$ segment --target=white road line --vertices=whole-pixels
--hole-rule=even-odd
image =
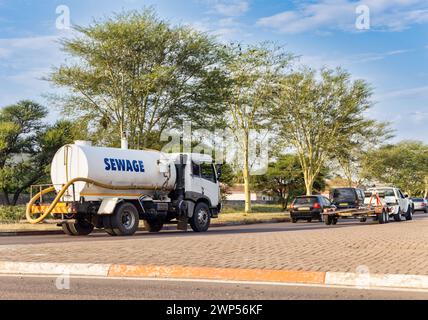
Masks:
[[[117,277],[95,276],[79,276],[71,275],[70,279],[104,280],[125,281],[170,282],[206,283],[219,284],[231,284],[254,285],[280,286],[287,287],[307,287],[337,289],[346,289],[364,292],[373,291],[383,291],[406,292],[428,293],[428,289],[397,288],[378,287],[364,288],[356,288],[355,286],[337,285],[306,284],[298,283],[288,283],[268,282],[246,281],[211,280],[203,279],[158,278],[141,278]],[[56,279],[59,275],[50,275],[10,274],[0,274],[0,278],[51,278]]]

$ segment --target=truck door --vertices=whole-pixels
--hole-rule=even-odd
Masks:
[[[217,206],[219,202],[219,190],[217,181],[216,172],[214,164],[210,163],[200,163],[201,175],[201,181],[200,179],[201,187],[201,191],[203,195],[209,198],[213,206]]]
[[[403,194],[402,194],[401,190],[397,189],[397,196],[400,207],[403,213],[407,211],[407,200]]]

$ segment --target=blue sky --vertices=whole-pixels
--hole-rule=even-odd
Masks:
[[[125,9],[140,9],[146,6],[153,6],[160,16],[175,24],[190,24],[196,29],[216,35],[221,41],[239,41],[245,43],[253,43],[266,40],[273,40],[283,45],[291,52],[301,57],[300,61],[315,68],[341,66],[350,71],[354,77],[367,80],[373,86],[376,105],[368,116],[385,121],[391,121],[396,133],[395,140],[416,139],[428,142],[425,129],[428,119],[428,0],[322,0],[318,1],[230,0],[184,0],[180,1],[152,0],[42,0],[0,0],[0,106],[4,106],[22,99],[32,99],[47,104],[44,94],[56,91],[42,79],[52,67],[64,62],[65,58],[57,42],[58,38],[70,36],[71,31],[56,29],[56,10],[59,5],[69,6],[72,24],[86,25],[94,18],[100,18]],[[370,29],[358,30],[355,25],[357,17],[356,8],[364,4],[370,11]],[[51,119],[57,118],[57,112],[52,109]]]

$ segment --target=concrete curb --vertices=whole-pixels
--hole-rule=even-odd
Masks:
[[[63,235],[64,233],[59,226],[57,230],[39,230],[41,231],[34,230],[30,230],[6,231],[0,231],[0,237],[19,236],[27,236],[50,235]],[[291,220],[288,218],[276,218],[274,219],[270,219],[255,221],[234,222],[220,223],[212,223],[210,228],[215,228],[231,226],[253,225],[256,224],[279,223],[289,222]],[[163,230],[176,230],[176,228],[167,226]],[[94,233],[103,233],[103,230],[95,230]],[[138,232],[145,231],[143,228],[138,228]]]
[[[75,264],[53,263],[15,262],[0,262],[0,275],[38,275],[65,276],[63,275],[121,278],[142,278],[165,279],[183,279],[229,281],[264,282],[291,284],[323,285],[340,286],[362,289],[423,289],[428,290],[428,275],[380,274],[373,274],[334,272],[330,272],[254,269],[234,269],[199,267],[173,266],[155,266],[143,265],[139,266],[108,264]]]

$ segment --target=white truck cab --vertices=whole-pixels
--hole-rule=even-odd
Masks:
[[[404,219],[408,220],[412,220],[413,216],[414,208],[411,199],[398,188],[394,187],[374,187],[367,190],[369,192],[374,192],[378,194],[382,201],[389,209],[389,215],[393,217],[395,221],[401,221]],[[366,197],[366,202],[368,200]]]

